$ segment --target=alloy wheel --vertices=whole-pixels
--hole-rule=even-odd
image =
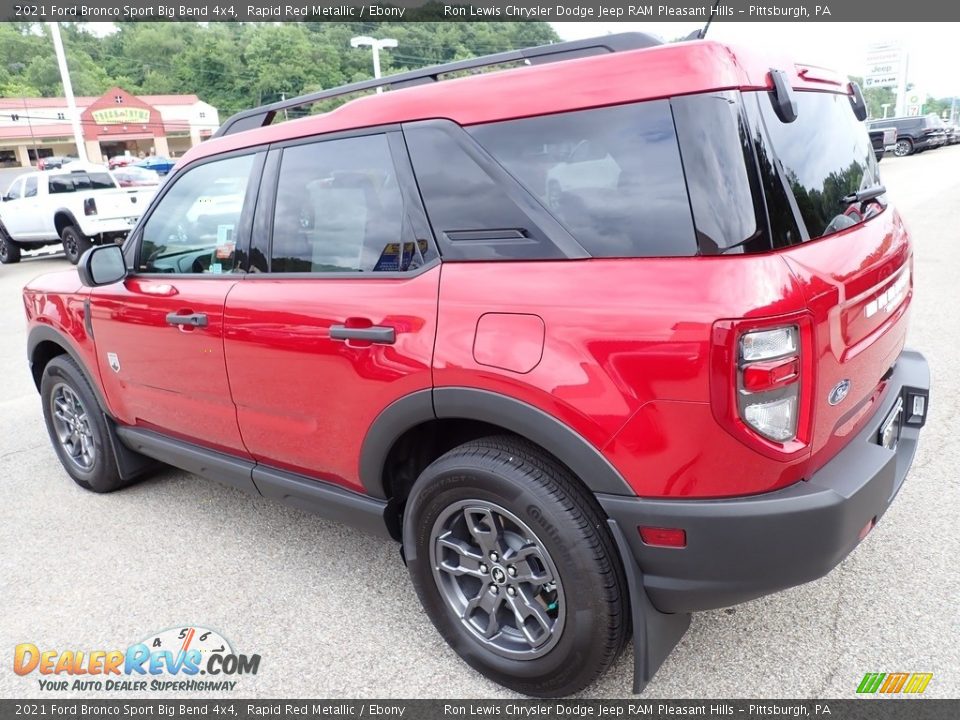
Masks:
[[[435,521],[431,534],[430,557],[434,578],[442,597],[466,629],[485,647],[502,656],[518,659],[532,659],[544,655],[556,644],[562,633],[566,613],[563,589],[556,566],[543,544],[526,524],[505,508],[487,501],[467,500],[450,505]]]
[[[96,453],[93,432],[87,411],[77,394],[67,384],[59,383],[54,387],[50,397],[52,422],[60,445],[72,463],[85,472],[93,468],[96,458]]]

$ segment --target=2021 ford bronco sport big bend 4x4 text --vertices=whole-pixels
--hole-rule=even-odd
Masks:
[[[93,248],[74,272],[43,276],[24,289],[31,363],[53,445],[69,475],[98,493],[120,488],[158,460],[399,539],[419,599],[442,635],[470,665],[502,684],[533,696],[564,695],[585,687],[609,667],[633,630],[636,690],[642,688],[687,627],[690,611],[726,606],[820,577],[845,558],[884,513],[906,477],[928,408],[928,370],[923,356],[903,349],[912,290],[910,241],[879,180],[858,89],[832,73],[703,41],[662,45],[643,35],[624,35],[509,53],[353,85],[239,114],[185,157],[122,247]],[[356,99],[330,112],[273,124],[281,111],[380,84],[393,91]],[[519,59],[533,66],[440,81],[444,75]]]

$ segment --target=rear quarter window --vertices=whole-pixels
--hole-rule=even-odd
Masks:
[[[636,257],[687,256],[697,254],[697,243],[669,100],[572,112],[472,126],[466,130],[531,194],[552,213],[573,237],[594,257]]]

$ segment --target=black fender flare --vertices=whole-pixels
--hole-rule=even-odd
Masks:
[[[496,425],[525,438],[542,447],[570,469],[593,493],[632,496],[637,494],[600,451],[576,431],[555,417],[527,403],[496,392],[465,387],[440,387],[415,392],[395,401],[379,414],[369,429],[362,444],[360,462],[360,478],[367,493],[372,497],[386,499],[382,470],[391,447],[404,432],[426,421],[437,419],[463,419],[484,422]]]
[[[71,225],[77,227],[78,231],[80,231],[81,235],[84,235],[76,218],[72,211],[66,208],[58,208],[53,214],[55,227],[56,225],[56,217],[61,214],[65,215],[69,220],[67,227]],[[62,229],[58,234],[58,238],[62,237]]]
[[[35,350],[44,341],[52,342],[63,348],[65,351],[87,376],[99,403],[101,411],[106,413],[108,407],[97,380],[98,374],[91,371],[71,340],[63,333],[47,325],[36,325],[29,331],[27,341],[27,356],[32,376]],[[36,388],[39,390],[39,383]]]

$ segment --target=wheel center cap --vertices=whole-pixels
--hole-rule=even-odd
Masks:
[[[506,573],[504,571],[501,567],[494,567],[491,573],[492,578],[497,585],[501,585],[505,583],[507,579]]]

